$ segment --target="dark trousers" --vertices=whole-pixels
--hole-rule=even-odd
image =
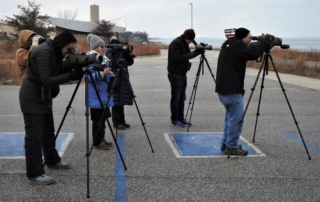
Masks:
[[[104,113],[104,109],[98,109],[90,108],[90,112],[92,124],[92,129],[93,145],[97,146],[102,142],[104,137],[105,137],[105,131],[106,125],[105,123],[106,119]]]
[[[112,107],[112,118],[113,124],[114,126],[118,126],[120,124],[125,123],[125,121],[124,106],[122,105],[116,105]]]
[[[61,160],[60,156],[55,148],[55,142],[54,123],[53,116],[52,112],[44,114],[24,114],[25,130],[25,145],[26,167],[26,171],[27,177],[32,178],[39,176],[45,173],[43,166],[42,152],[43,150],[44,157],[47,157],[46,165],[54,165],[60,162]]]
[[[171,86],[171,98],[170,102],[171,116],[171,121],[184,120],[184,103],[186,99],[186,95],[187,79],[186,75],[172,74],[169,73],[168,76]]]

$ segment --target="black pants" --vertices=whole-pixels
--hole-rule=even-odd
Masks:
[[[125,123],[125,121],[124,106],[122,105],[116,105],[112,107],[112,118],[113,124],[114,126],[118,126],[120,124]]]
[[[43,166],[42,151],[47,158],[46,165],[54,165],[60,162],[61,160],[60,156],[55,148],[55,139],[53,114],[51,112],[46,114],[24,114],[25,130],[25,145],[26,167],[26,171],[27,177],[32,178],[39,176],[45,173]]]
[[[90,108],[90,112],[92,124],[92,129],[93,145],[97,146],[102,142],[104,137],[105,137],[105,131],[106,125],[105,123],[106,119],[104,113],[104,109],[98,109]]]
[[[184,120],[184,103],[186,99],[186,95],[187,79],[186,75],[172,74],[168,74],[168,78],[170,82],[171,88],[171,98],[170,102],[171,118],[172,121]]]

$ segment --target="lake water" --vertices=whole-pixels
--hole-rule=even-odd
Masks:
[[[285,44],[290,45],[290,49],[307,50],[315,49],[320,52],[320,38],[316,37],[314,38],[282,38],[282,43]],[[212,45],[213,48],[220,48],[222,44],[226,39],[227,38],[197,38],[194,40],[198,43],[202,42],[207,44]],[[152,38],[154,39],[149,39],[150,41],[155,42],[160,42],[163,44],[169,45],[170,43],[174,38]]]

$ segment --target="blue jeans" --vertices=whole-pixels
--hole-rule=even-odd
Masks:
[[[244,111],[243,110],[243,98],[242,94],[230,94],[224,95],[218,94],[219,98],[221,102],[224,106],[226,110],[225,117],[224,130],[223,134],[222,143],[227,144],[225,145],[229,148],[237,149],[238,147],[238,141],[242,131],[243,122],[241,125],[240,121],[242,120]]]
[[[186,75],[172,74],[169,73],[168,76],[171,86],[171,98],[170,102],[171,116],[171,120],[172,122],[180,120],[184,120],[184,103],[186,99],[186,95],[187,79]]]

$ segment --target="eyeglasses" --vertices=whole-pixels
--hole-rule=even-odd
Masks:
[[[106,48],[106,46],[102,46],[104,45],[100,46],[102,48]]]

